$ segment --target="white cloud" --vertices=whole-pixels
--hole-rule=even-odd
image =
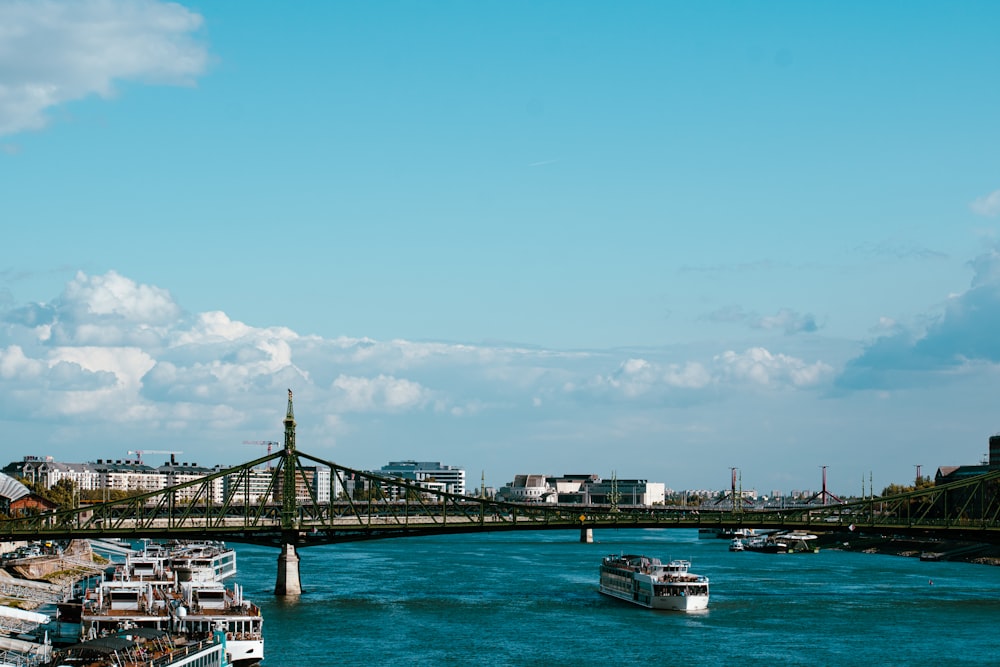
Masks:
[[[879,389],[910,386],[914,377],[934,377],[938,382],[954,377],[957,372],[977,371],[979,366],[1000,365],[1000,339],[995,334],[1000,324],[1000,251],[994,248],[975,258],[969,263],[974,272],[969,289],[949,296],[944,302],[942,312],[925,314],[922,326],[912,327],[896,326],[888,329],[867,345],[860,355],[848,361],[835,384],[842,389]]]
[[[973,201],[970,205],[971,210],[979,215],[992,217],[1000,214],[1000,188],[988,194]]]
[[[233,341],[244,337],[252,331],[250,327],[241,322],[231,320],[226,314],[220,311],[213,311],[199,314],[191,330],[182,332],[174,338],[174,344],[181,345],[201,342],[202,343],[210,340]]]
[[[345,411],[369,411],[381,409],[393,411],[422,407],[430,399],[430,393],[418,383],[403,379],[382,375],[372,378],[341,375],[334,381],[332,388],[340,393],[338,401]]]
[[[873,333],[882,334],[898,331],[900,324],[893,318],[884,316],[880,316],[878,322],[871,330]]]
[[[821,361],[809,364],[800,359],[782,354],[774,354],[763,348],[750,348],[741,355],[731,350],[714,357],[721,377],[738,381],[745,381],[764,386],[773,387],[785,386],[806,387],[817,385],[826,378],[832,376],[833,368]]]
[[[608,377],[600,379],[611,387],[618,390],[626,397],[634,397],[646,393],[657,383],[658,377],[657,369],[645,359],[628,359],[622,363],[616,371]]]
[[[774,354],[763,348],[752,348],[741,354],[729,350],[713,357],[711,367],[696,361],[664,364],[636,358],[627,359],[610,375],[598,375],[586,387],[590,389],[611,390],[625,398],[637,398],[643,396],[660,396],[672,391],[674,395],[694,394],[709,387],[723,389],[748,383],[771,388],[805,388],[818,385],[832,375],[833,368],[822,362],[808,363],[800,359],[782,354]],[[565,391],[573,391],[576,385],[568,385]]]
[[[0,351],[0,378],[8,380],[13,379],[25,380],[41,376],[46,366],[38,359],[29,359],[20,346],[12,345]]]
[[[606,379],[607,384],[620,390],[626,396],[638,396],[658,387],[667,387],[681,389],[700,389],[712,383],[713,379],[707,369],[699,362],[688,362],[684,364],[656,364],[644,359],[632,358],[622,363],[616,372]]]
[[[782,329],[788,336],[800,333],[811,333],[819,330],[813,315],[808,313],[803,314],[787,308],[782,308],[774,315],[769,316],[745,311],[739,306],[728,306],[703,316],[705,320],[722,323],[742,323],[753,329],[761,329],[765,330]]]
[[[61,300],[76,307],[72,310],[90,315],[119,318],[126,321],[150,325],[174,322],[180,314],[180,309],[173,300],[168,291],[157,287],[140,284],[111,271],[102,276],[89,276],[80,271],[68,285]]]
[[[54,345],[81,346],[132,346],[146,349],[162,345],[168,328],[175,326],[183,313],[166,290],[148,285],[141,285],[112,271],[104,275],[90,276],[79,272],[58,298],[47,304],[32,304],[11,310],[4,319],[9,323],[23,325],[31,330],[38,341]]]
[[[138,391],[142,378],[156,363],[148,353],[135,348],[113,347],[61,347],[52,351],[50,358],[56,362],[61,361],[73,363],[90,372],[108,372],[113,374],[121,388],[132,391]]]
[[[667,383],[672,386],[681,388],[698,389],[705,387],[710,384],[713,380],[710,373],[702,364],[695,362],[689,362],[683,365],[672,365],[666,369],[664,376]]]
[[[205,70],[208,60],[207,48],[194,37],[202,25],[202,17],[178,4],[147,0],[14,0],[0,3],[0,118],[0,135],[43,128],[47,122],[45,112],[61,104],[95,95],[107,98],[114,95],[116,81],[131,80],[162,84],[189,85]]]
[[[749,385],[790,390],[811,388],[826,379],[827,365],[760,349],[712,355],[711,351],[664,348],[570,352],[537,348],[307,336],[283,327],[260,328],[234,320],[221,310],[187,314],[165,290],[111,272],[101,275],[78,274],[52,303],[10,304],[0,318],[0,423],[26,424],[41,447],[60,438],[86,448],[89,457],[116,455],[143,447],[181,450],[212,463],[244,461],[252,456],[239,444],[242,439],[281,440],[285,388],[294,389],[302,449],[317,455],[342,443],[366,448],[344,463],[361,465],[398,456],[452,457],[467,450],[477,458],[518,446],[533,455],[532,447],[571,447],[604,439],[656,442],[668,433],[703,440],[712,436],[703,429],[720,401],[753,394],[762,402],[775,400],[775,392],[738,391]],[[782,391],[783,400],[797,392]]]
[[[11,345],[0,357],[0,378],[47,382],[56,363],[77,367],[82,390],[90,383],[102,397],[111,389],[127,395],[132,403],[177,426],[189,412],[177,406],[245,404],[248,396],[259,397],[287,386],[310,387],[316,401],[332,414],[422,411],[463,416],[508,410],[520,404],[557,410],[594,392],[610,392],[625,399],[696,393],[708,387],[750,381],[761,385],[807,387],[822,381],[829,367],[760,349],[719,355],[709,365],[697,359],[663,359],[661,353],[617,361],[609,353],[563,352],[540,349],[341,337],[328,340],[313,336],[303,337],[284,327],[258,328],[233,320],[220,310],[187,316],[166,290],[134,281],[112,271],[102,275],[77,274],[55,301],[14,309],[5,317],[10,331],[51,331],[53,335],[32,337],[34,349]],[[245,407],[245,418],[253,420],[253,404]]]

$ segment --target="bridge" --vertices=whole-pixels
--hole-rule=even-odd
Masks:
[[[298,549],[315,545],[411,536],[518,530],[580,530],[581,540],[589,540],[594,529],[689,528],[831,531],[937,537],[959,540],[1000,543],[1000,471],[894,496],[865,498],[859,501],[767,509],[694,507],[517,503],[433,490],[409,481],[352,469],[297,450],[292,395],[289,389],[283,448],[264,457],[168,488],[92,506],[0,519],[0,541],[116,538],[209,539],[280,547],[276,595],[293,595],[301,592]],[[329,469],[329,482],[321,494],[316,483],[318,469]]]

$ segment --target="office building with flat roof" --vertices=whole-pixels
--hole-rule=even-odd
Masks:
[[[417,483],[424,488],[456,494],[465,495],[466,491],[466,473],[464,469],[453,466],[443,465],[439,462],[425,462],[410,460],[390,462],[375,473],[384,477],[393,477]]]

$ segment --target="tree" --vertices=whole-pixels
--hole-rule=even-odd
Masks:
[[[913,491],[915,487],[913,486],[906,486],[893,483],[883,489],[880,495],[883,496],[890,496],[899,495],[908,492]]]
[[[75,482],[68,478],[62,478],[55,483],[49,490],[51,494],[48,499],[58,505],[60,509],[72,509],[75,505],[78,492],[77,486]]]
[[[897,495],[917,490],[934,487],[936,485],[930,477],[924,476],[915,481],[914,485],[901,485],[893,483],[883,489],[881,496],[888,496]]]
[[[31,493],[57,505],[58,509],[69,509],[75,507],[75,500],[77,492],[77,486],[75,482],[68,478],[62,478],[55,483],[52,487],[46,487],[43,482],[39,481],[21,480]]]

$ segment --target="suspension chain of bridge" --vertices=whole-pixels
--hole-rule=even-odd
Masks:
[[[637,528],[729,528],[830,530],[846,529],[887,534],[928,534],[992,542],[1000,541],[1000,470],[957,482],[890,497],[873,497],[853,502],[768,509],[659,506],[583,505],[508,502],[432,490],[416,483],[352,469],[297,450],[292,395],[289,390],[283,449],[263,457],[177,486],[99,505],[0,519],[0,540],[99,538],[195,538],[298,547],[347,541],[420,535],[511,530]],[[317,467],[330,468],[329,487],[321,503],[313,478]],[[270,470],[266,490],[250,495],[251,476],[259,476],[264,465]],[[341,493],[350,483],[365,490],[361,498]]]

